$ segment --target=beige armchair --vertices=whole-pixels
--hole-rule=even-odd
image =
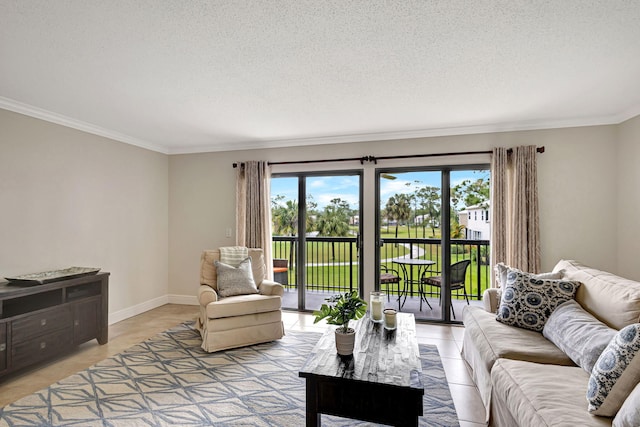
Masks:
[[[253,277],[259,293],[254,294],[230,296],[223,298],[218,295],[217,274],[214,261],[220,260],[220,250],[205,250],[201,256],[200,285],[198,296],[200,307],[200,313],[197,323],[197,327],[203,339],[202,347],[206,352],[211,352],[276,340],[283,337],[284,331],[281,314],[282,297],[284,290],[281,284],[265,279],[265,263],[262,249],[248,249],[253,273]]]

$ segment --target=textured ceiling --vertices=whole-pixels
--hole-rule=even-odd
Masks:
[[[19,112],[167,153],[176,153],[300,145],[322,143],[614,123],[640,114],[640,0],[505,0],[501,1],[409,0],[282,0],[254,1],[118,0],[102,1],[0,0],[0,107]]]

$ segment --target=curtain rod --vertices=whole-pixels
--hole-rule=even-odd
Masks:
[[[466,152],[432,153],[428,154],[401,155],[393,156],[384,156],[378,157],[372,156],[368,156],[349,158],[328,159],[312,160],[294,161],[272,162],[268,162],[268,165],[306,164],[317,163],[335,162],[358,161],[362,164],[365,162],[372,162],[376,165],[378,160],[404,159],[411,158],[441,157],[448,156],[467,155],[488,154],[492,154],[492,151],[468,151]],[[537,153],[544,153],[546,147],[542,146],[536,148]],[[233,163],[234,168],[238,167],[238,163]],[[508,149],[509,154],[513,149]]]

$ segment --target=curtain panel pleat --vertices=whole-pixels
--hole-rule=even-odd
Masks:
[[[511,150],[500,147],[493,148],[491,163],[491,198],[492,220],[491,262],[492,267],[501,262],[527,272],[538,273],[540,268],[539,213],[537,187],[537,169],[536,146],[515,147]],[[495,286],[495,279],[492,274],[492,286]]]
[[[240,164],[236,171],[236,245],[252,248],[262,248],[267,269],[267,279],[273,279],[273,271],[271,251],[271,239],[270,180],[270,168],[265,161],[245,161]]]

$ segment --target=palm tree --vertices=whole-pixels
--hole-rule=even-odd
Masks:
[[[410,199],[408,195],[404,194],[395,194],[388,199],[385,207],[389,218],[396,221],[395,228],[395,238],[398,239],[398,230],[400,222],[406,222],[410,218],[411,210],[410,203]]]
[[[395,233],[396,239],[398,236],[398,210],[396,200],[396,195],[390,197],[387,201],[385,209],[387,214],[388,222],[395,221],[395,225],[396,229]]]
[[[408,237],[410,237],[410,228],[409,221],[411,214],[411,199],[409,195],[405,194],[396,194],[396,200],[397,218],[398,222],[403,222],[407,224],[408,232]],[[397,227],[396,229],[396,239],[397,237]]]
[[[278,195],[272,203],[272,219],[274,231],[274,234],[279,235],[295,235],[297,231],[298,213],[298,206],[296,201],[291,200],[287,200],[284,205],[279,204],[283,197]]]
[[[331,199],[331,204],[326,206],[323,212],[319,215],[316,226],[320,235],[332,237],[341,237],[348,236],[350,230],[349,225],[350,208],[348,202],[344,201],[339,198]],[[331,241],[331,259],[335,259],[335,242]]]

